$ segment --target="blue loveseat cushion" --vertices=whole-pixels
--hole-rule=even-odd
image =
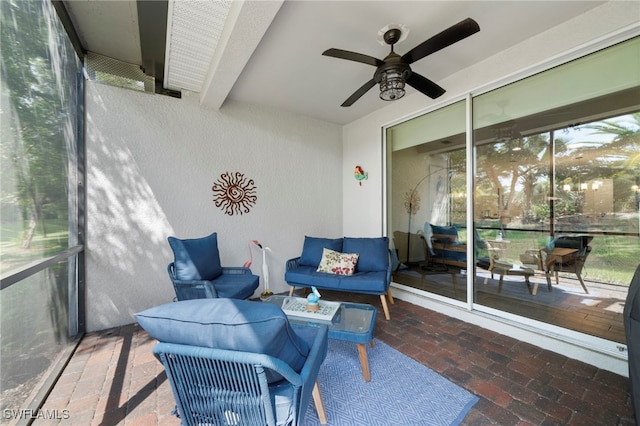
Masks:
[[[334,239],[305,236],[302,253],[299,261],[301,265],[310,266],[314,266],[317,268],[321,260],[324,248],[339,252],[342,252],[343,242],[342,238]]]
[[[387,237],[358,238],[344,237],[342,246],[345,253],[358,253],[359,257],[356,266],[356,272],[366,272],[387,271],[389,263],[389,243]]]
[[[218,249],[217,234],[215,232],[206,237],[194,239],[179,239],[175,237],[169,237],[168,241],[174,253],[175,258],[174,263],[176,279],[183,281],[196,280],[213,280],[222,274],[222,269]]]
[[[386,284],[386,271],[380,271],[358,272],[352,275],[346,276],[317,272],[315,267],[301,265],[285,273],[285,281],[302,286],[314,286],[321,289],[325,289],[378,295],[383,294],[387,291]]]
[[[265,354],[278,358],[290,365],[293,370],[299,373],[306,360],[310,347],[307,336],[299,336],[290,325],[284,312],[276,305],[242,300],[218,298],[216,299],[198,299],[173,302],[154,307],[135,314],[136,319],[141,327],[157,340],[163,342],[222,349]],[[270,383],[280,380],[282,376],[267,369],[267,378]]]
[[[443,235],[452,236],[452,238],[446,240],[449,242],[458,242],[458,231],[456,226],[440,226],[431,224],[431,226],[433,235],[435,240],[437,240],[439,235]]]

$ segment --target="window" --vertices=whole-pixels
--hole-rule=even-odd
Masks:
[[[33,407],[31,399],[73,346],[75,337],[82,332],[78,293],[82,270],[78,266],[81,256],[78,235],[80,200],[78,189],[80,136],[82,132],[81,64],[73,49],[50,1],[1,1],[1,68],[2,110],[1,115],[0,214],[0,268],[2,276],[1,305],[1,384],[3,408],[19,410]]]

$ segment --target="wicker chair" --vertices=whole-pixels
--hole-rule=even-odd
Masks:
[[[326,424],[326,416],[317,381],[318,372],[326,356],[328,347],[328,330],[326,324],[315,327],[293,326],[279,307],[271,304],[233,299],[218,298],[180,301],[158,306],[135,315],[140,325],[159,342],[152,351],[163,364],[176,404],[174,412],[184,425],[298,425],[303,423],[307,407],[313,397],[320,422]]]
[[[194,239],[178,239],[174,237],[167,238],[174,253],[175,260],[168,265],[167,270],[175,291],[177,300],[186,300],[204,298],[224,298],[245,299],[251,297],[259,285],[259,277],[253,274],[248,267],[221,267],[217,241],[217,232],[206,237]]]
[[[551,286],[549,276],[551,272],[555,272],[556,285],[559,284],[559,272],[566,272],[575,274],[586,294],[590,293],[589,292],[582,277],[582,272],[588,256],[592,249],[589,244],[594,236],[586,235],[582,235],[576,236],[570,235],[558,235],[552,242],[549,247],[541,250],[541,258],[544,258],[541,263],[544,270],[547,275],[547,279],[549,286]],[[563,250],[571,253],[559,255],[558,252]]]

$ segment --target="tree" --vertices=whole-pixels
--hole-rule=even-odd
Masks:
[[[2,178],[16,183],[8,190],[15,193],[7,194],[7,187],[2,186],[2,199],[4,204],[10,200],[20,206],[23,218],[39,225],[42,233],[47,235],[46,220],[47,216],[67,215],[67,137],[65,129],[72,116],[66,109],[65,97],[72,96],[75,90],[75,74],[68,75],[68,70],[76,66],[65,63],[65,58],[72,57],[56,33],[54,10],[49,2],[26,1],[22,2],[0,1],[2,55],[1,71],[3,100],[8,100],[8,105],[3,106],[3,113],[11,118],[3,120],[3,135],[1,143],[4,164],[12,164],[10,171],[3,167]],[[63,54],[57,53],[62,48]],[[9,129],[4,129],[7,122]],[[14,176],[7,176],[11,171]]]

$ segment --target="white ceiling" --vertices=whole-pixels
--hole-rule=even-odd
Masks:
[[[165,87],[168,81],[171,89],[186,89],[199,92],[203,107],[218,108],[228,99],[270,106],[340,124],[351,122],[389,104],[378,98],[378,89],[374,87],[351,107],[344,108],[339,105],[374,74],[375,67],[320,55],[327,48],[337,48],[361,53],[383,59],[390,50],[377,42],[378,30],[391,23],[405,24],[410,30],[408,37],[396,45],[395,50],[401,55],[423,41],[467,17],[475,19],[481,28],[480,32],[412,64],[412,69],[437,83],[445,77],[600,5],[606,1],[339,1],[267,0],[240,2],[234,0],[228,8],[226,21],[203,6],[203,1],[175,0],[179,4],[169,6],[169,13],[178,8],[183,15],[178,19],[169,19],[167,64],[176,59],[182,66],[165,67]],[[73,0],[65,3],[85,49],[131,63],[138,63],[140,52],[135,1]],[[188,79],[173,75],[173,70],[186,69],[200,75],[196,85],[191,74]],[[417,92],[408,87],[407,96]],[[208,38],[196,36],[210,32]],[[182,34],[178,44],[175,34]]]

